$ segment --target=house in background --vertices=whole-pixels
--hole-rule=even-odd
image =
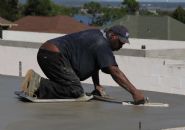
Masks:
[[[73,18],[69,16],[64,16],[60,15],[58,16],[27,16],[20,19],[14,22],[14,23],[18,25],[9,29],[10,30],[3,31],[3,39],[6,40],[22,41],[31,42],[45,42],[46,40],[61,36],[72,33],[89,29],[96,28],[92,26],[91,26],[81,23]]]
[[[1,17],[0,18],[0,40],[2,37],[2,30],[6,30],[12,27],[18,25],[16,24],[15,24]]]
[[[117,24],[123,25],[127,27],[129,30],[131,39],[132,38],[147,39],[151,39],[168,40],[185,41],[185,24],[182,23],[168,16],[141,16],[137,15],[131,16],[133,15],[128,15],[112,23],[111,26]],[[108,27],[110,26],[105,26],[105,28]]]
[[[59,15],[61,16],[27,16],[14,22],[15,24],[19,24],[17,25],[19,26],[13,27],[9,30],[22,31],[37,32],[54,33],[58,33],[67,34],[76,32],[88,29],[94,28],[94,27],[83,24],[77,21],[73,18],[69,16],[63,16]]]

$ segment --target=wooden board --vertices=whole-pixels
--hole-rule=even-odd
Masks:
[[[25,92],[19,91],[15,91],[15,94],[19,97],[23,99],[27,100],[31,102],[40,103],[48,103],[52,102],[50,103],[55,102],[83,102],[91,100],[93,98],[92,94],[91,96],[84,95],[83,97],[72,99],[40,99],[32,97],[29,96],[24,93]]]
[[[108,102],[123,104],[121,105],[126,106],[140,106],[157,107],[169,107],[169,104],[154,102],[156,103],[152,102],[148,102],[144,104],[136,105],[134,105],[133,101],[121,101],[112,97],[108,96],[102,97],[103,96],[91,95],[89,96],[85,95],[82,97],[74,99],[40,99],[33,97],[31,97],[25,94],[24,92],[20,91],[15,91],[15,94],[22,99],[32,102],[39,103],[44,103],[65,102],[83,102],[88,101],[92,99]]]

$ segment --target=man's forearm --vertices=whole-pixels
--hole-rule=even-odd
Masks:
[[[99,71],[95,72],[92,76],[92,78],[94,85],[96,92],[97,90],[96,95],[98,91],[98,95],[105,96],[106,94],[104,88],[100,85],[99,78]]]
[[[123,72],[117,67],[119,66],[110,66],[106,68],[104,68],[104,70],[105,72],[111,74],[112,78],[123,88],[125,89],[132,94],[132,96],[134,100],[134,101],[138,102],[136,101],[144,100],[144,95],[137,89],[135,87],[127,78]]]
[[[119,68],[115,66],[115,68],[112,68],[111,73],[112,78],[122,87],[132,94],[133,95],[137,90],[133,85],[128,79],[125,75]]]

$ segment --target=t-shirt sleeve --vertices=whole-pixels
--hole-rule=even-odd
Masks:
[[[117,65],[117,61],[116,63],[115,57],[111,49],[108,45],[104,44],[102,45],[101,45],[97,48],[96,53],[96,55],[97,63],[100,69],[106,68],[106,67],[114,65],[118,66]]]

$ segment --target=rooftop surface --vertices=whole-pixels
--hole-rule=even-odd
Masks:
[[[88,102],[77,102],[55,103],[30,103],[21,101],[14,95],[14,91],[18,89],[23,78],[17,77],[0,75],[0,102],[1,106],[0,115],[0,130],[55,130],[59,129],[70,130],[135,130],[158,130],[168,128],[177,127],[181,127],[185,126],[185,110],[184,112],[185,104],[185,96],[160,93],[155,92],[143,91],[144,94],[149,97],[151,101],[156,102],[161,102],[170,104],[170,107],[166,108],[147,107],[129,106],[123,106],[119,104],[105,102],[92,100]],[[106,86],[107,93],[117,98],[125,100],[131,100],[131,96],[124,90],[119,87],[114,87]],[[92,90],[94,86],[86,84],[82,84],[87,92]],[[141,122],[141,128],[139,128],[139,122]]]

